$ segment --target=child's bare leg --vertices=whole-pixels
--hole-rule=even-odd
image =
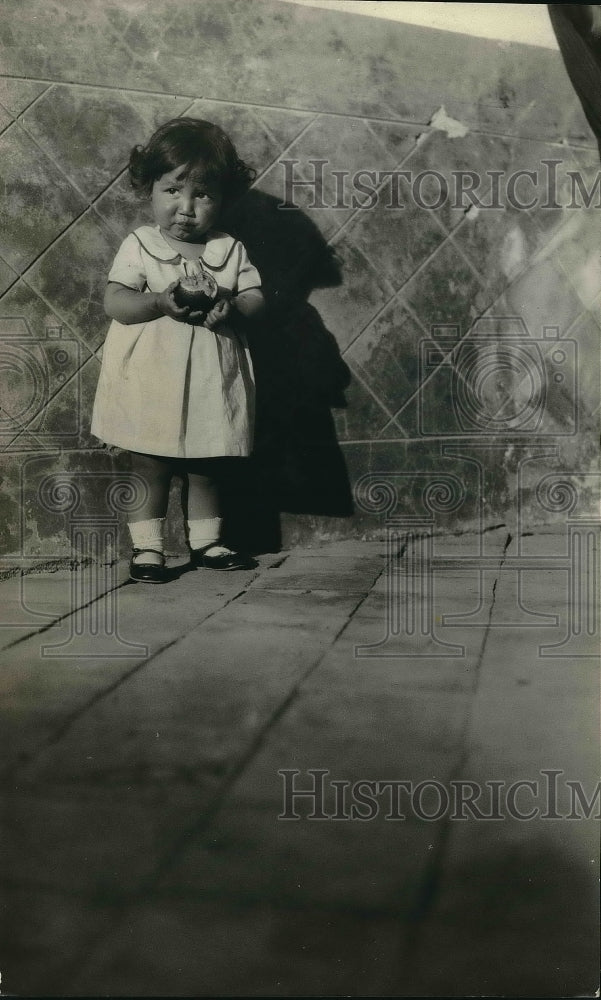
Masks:
[[[163,530],[168,504],[170,484],[173,472],[171,463],[157,456],[132,453],[132,471],[143,480],[146,492],[140,507],[131,514],[128,524],[134,548],[146,550],[133,558],[134,563],[160,566],[163,562],[164,545]]]
[[[213,476],[199,471],[189,472],[187,478],[187,501],[186,508],[188,533],[190,546],[192,550],[204,549],[218,542],[221,530],[222,520],[220,516],[219,496],[217,484]]]
[[[223,459],[203,459],[189,464],[187,468],[187,495],[184,505],[186,513],[190,547],[192,551],[192,562],[197,565],[212,569],[223,570],[231,570],[251,568],[257,564],[247,556],[219,543],[222,525],[222,519],[220,515],[219,486],[223,472]]]

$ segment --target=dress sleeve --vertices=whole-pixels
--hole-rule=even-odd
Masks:
[[[142,291],[146,284],[146,274],[141,252],[141,244],[134,234],[130,233],[125,239],[117,252],[108,276],[108,281],[117,283],[136,290]]]
[[[238,265],[237,288],[238,293],[254,288],[261,288],[261,279],[259,273],[250,260],[246,250],[242,243],[238,243]]]

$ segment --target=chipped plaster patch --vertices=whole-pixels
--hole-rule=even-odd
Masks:
[[[444,105],[437,110],[428,123],[433,128],[447,133],[448,137],[452,139],[458,138],[462,138],[468,133],[469,128],[461,122],[449,116],[446,111]]]

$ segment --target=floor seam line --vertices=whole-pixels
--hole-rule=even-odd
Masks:
[[[446,814],[441,824],[439,837],[424,872],[405,936],[403,948],[403,957],[410,967],[419,964],[419,954],[423,927],[428,918],[440,892],[442,875],[452,828],[450,819]],[[458,778],[462,772],[470,755],[467,741],[473,718],[473,709],[480,683],[483,660],[491,629],[491,623],[496,603],[496,590],[501,571],[506,558],[507,550],[512,540],[512,534],[508,533],[500,556],[497,571],[491,592],[488,618],[474,667],[474,676],[467,713],[459,739],[460,752],[457,761],[450,770],[448,778],[449,784]]]
[[[325,648],[311,665],[294,684],[286,697],[275,709],[252,741],[247,751],[233,768],[197,822],[183,831],[171,847],[166,857],[160,862],[152,876],[144,882],[132,896],[132,903],[149,891],[169,868],[183,845],[191,838],[208,828],[223,805],[229,793],[263,745],[269,734],[297,698],[303,684],[319,667],[325,657],[344,632],[361,606],[369,596],[376,582],[385,571],[384,566],[376,575],[368,590],[361,592],[361,596],[349,613],[342,625]]]
[[[218,608],[208,613],[200,622],[196,622],[191,628],[133,666],[112,684],[98,692],[82,706],[69,716],[58,729],[50,736],[34,751],[11,766],[2,774],[0,781],[11,780],[19,772],[20,768],[31,765],[48,749],[60,741],[74,724],[92,708],[116,690],[166,651],[190,636],[197,629],[247,592],[252,583],[260,574],[255,574],[248,584]],[[49,629],[54,625],[103,598],[129,585],[132,581],[128,580],[84,605],[70,612],[51,624],[42,628],[38,634]],[[20,637],[15,644],[24,640]]]

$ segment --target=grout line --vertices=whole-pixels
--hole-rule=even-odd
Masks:
[[[94,90],[107,90],[122,93],[128,92],[150,96],[170,96],[243,107],[323,115],[347,119],[352,118],[364,121],[371,121],[394,125],[401,125],[420,128],[424,131],[438,131],[429,125],[429,121],[414,119],[363,114],[359,112],[326,110],[313,107],[271,104],[237,100],[187,93],[170,93],[165,90],[155,90],[132,87],[119,87],[106,84],[81,82],[74,80],[62,80],[11,74],[0,74],[0,79],[23,80],[51,85],[82,88]],[[565,149],[567,144],[569,148],[579,149],[596,153],[597,147],[592,140],[588,143],[569,140],[529,136],[513,132],[506,132],[481,129],[468,125],[470,134],[518,140],[540,145],[547,145]],[[140,57],[132,55],[126,43],[113,32],[113,36],[123,47],[125,53],[140,62]],[[484,106],[500,110],[493,103]]]
[[[134,675],[169,649],[190,635],[240,597],[246,594],[252,583],[261,573],[260,568],[239,593],[229,598],[218,608],[205,615],[201,621],[197,621],[188,632],[184,632],[149,655],[143,658],[108,686],[98,691],[83,705],[70,714],[50,736],[33,751],[10,768],[7,773],[11,775],[17,773],[21,766],[28,766],[37,759],[50,747],[56,744],[83,715],[89,710],[124,684]],[[47,632],[55,626],[93,605],[100,602],[109,596],[131,585],[129,579],[96,596],[89,601],[71,609],[51,622],[30,633],[15,640],[3,649],[8,650],[38,635]]]
[[[108,232],[120,238],[119,235],[97,209],[96,204],[120,179],[128,169],[125,165],[91,200],[85,195],[86,207],[71,220],[54,238],[51,243],[40,251],[26,266],[21,272],[17,272],[17,281],[24,278],[32,267],[42,259],[53,247],[61,239],[92,209],[98,218],[102,221]],[[4,296],[16,282],[13,282],[11,286],[0,294],[0,302]],[[191,105],[181,112],[185,115],[190,109]],[[71,180],[64,174],[69,184],[73,186]],[[6,261],[13,271],[15,266]],[[22,130],[31,138],[30,133],[26,130]],[[34,289],[36,295],[40,294]],[[42,150],[45,156],[47,154]]]
[[[312,127],[315,122],[319,120],[320,115],[318,114],[305,124],[298,134],[292,139],[286,147],[278,151],[275,158],[269,164],[269,165],[260,172],[255,179],[251,187],[254,188],[278,162],[280,162],[282,157],[291,150],[292,146]]]
[[[130,582],[128,580],[97,595],[86,602],[55,617],[49,622],[17,638],[3,647],[3,652],[11,649],[30,639],[43,634],[58,625],[67,620],[73,615],[90,607],[108,595],[117,591]]]
[[[429,263],[432,258],[446,243],[450,242],[456,251],[460,253],[463,258],[469,265],[471,270],[477,278],[480,283],[483,290],[486,290],[483,276],[479,274],[458,245],[455,242],[453,238],[460,228],[470,223],[466,215],[454,229],[449,232],[447,239],[443,241],[430,257],[426,259],[397,292],[397,296],[403,292],[407,284]],[[500,302],[510,289],[516,283],[527,273],[532,269],[532,261],[536,262],[537,257],[543,252],[544,246],[525,263],[523,268],[508,282],[503,287],[488,305],[483,310],[479,317],[475,318],[460,339],[467,337],[477,320],[494,309],[496,304]],[[424,379],[417,387],[411,396],[403,403],[401,407],[394,415],[395,422],[405,408],[416,398],[427,381],[435,375],[436,368],[428,378]],[[381,309],[372,319],[346,347],[343,356],[359,336],[363,334],[373,320],[380,314]],[[564,335],[566,335],[580,318],[589,311],[585,306],[582,310],[572,322]],[[569,220],[560,226],[554,233],[552,239],[566,226],[569,224]],[[424,330],[423,324],[411,309],[412,315],[416,318]],[[405,301],[403,304],[409,312],[410,307]],[[382,429],[384,431],[388,430],[389,424]],[[490,436],[494,437],[497,435],[491,434]],[[572,288],[572,283],[569,282]]]
[[[415,142],[401,159],[390,172],[395,173],[399,171],[404,165],[424,144],[428,137],[423,133],[419,133],[415,138]],[[336,238],[347,228],[360,213],[364,212],[364,208],[358,207],[341,225],[332,236],[330,236],[326,244],[331,245]],[[374,189],[378,195],[388,185],[388,178],[382,181],[378,187]],[[423,134],[424,140],[420,142]],[[437,223],[443,228],[441,224]]]
[[[389,426],[389,424],[395,420],[394,416],[386,405],[376,394],[362,374],[358,369],[358,361],[353,366],[349,365],[353,376],[371,396],[388,418],[385,426]],[[402,427],[398,428],[402,431]]]
[[[46,158],[51,162],[67,182],[77,193],[83,200],[89,206],[90,196],[84,192],[73,178],[68,175],[62,165],[55,159],[54,155],[44,148],[36,137],[32,133],[27,126],[27,122],[20,120],[17,123],[25,134],[41,153]]]
[[[338,440],[339,447],[371,446],[376,447],[389,444],[406,445],[417,444],[423,446],[428,443],[441,443],[462,446],[469,442],[474,442],[474,433],[462,432],[445,434],[427,434],[403,438],[398,436],[396,437]],[[516,446],[528,441],[532,442],[533,436],[530,431],[512,432],[503,428],[503,432],[478,432],[477,437],[478,442],[483,442],[488,445],[499,441],[500,434],[503,433],[502,442],[508,446],[512,445]],[[560,438],[562,442],[574,436],[571,432],[554,436]]]
[[[29,418],[28,422],[15,431],[15,435],[0,453],[8,453],[8,449],[23,436],[37,440],[37,432],[29,429],[31,424],[39,420],[59,394],[75,380],[79,380],[82,371],[91,361],[96,356],[76,334],[78,344],[88,350],[89,356],[83,360],[79,367],[75,369],[66,381],[60,384],[58,388],[50,395],[46,399],[37,411]],[[78,437],[81,430],[80,424],[78,431],[68,435],[55,434],[49,433],[47,437]],[[39,443],[41,451],[47,451],[47,446],[41,440]],[[78,391],[78,402],[82,402]],[[79,451],[76,447],[71,451]]]
[[[0,74],[0,79],[23,80],[57,86],[75,87],[96,90],[107,90],[112,92],[140,94],[147,96],[160,97],[170,96],[183,99],[188,98],[193,101],[204,101],[235,106],[316,115],[325,115],[347,119],[354,118],[358,120],[375,121],[395,125],[403,125],[428,129],[428,123],[413,119],[391,118],[347,112],[327,111],[313,107],[262,103],[209,96],[205,94],[179,93],[171,93],[167,91],[132,87],[114,86],[107,84],[78,82],[74,80],[67,80],[18,76],[10,74]],[[113,33],[113,37],[117,38],[124,48],[125,53],[131,56],[134,61],[140,61],[140,57],[133,55],[121,38]]]
[[[11,118],[11,121],[10,121],[0,129],[0,137],[4,136],[8,131],[10,129],[15,125],[15,120]],[[0,105],[4,111],[3,106]]]
[[[28,103],[16,114],[15,114],[4,104],[0,102],[0,107],[12,120],[0,130],[0,135],[2,135],[13,125],[19,122],[23,115],[41,99],[45,95],[54,88],[52,84],[46,87]]]
[[[255,113],[259,108],[253,108],[251,112],[255,121],[263,130],[271,141],[277,146],[279,145],[279,140],[268,125],[259,115]],[[319,114],[311,116],[311,123],[317,121],[320,116]],[[296,141],[303,132],[302,128],[298,135],[293,139],[291,145]],[[287,146],[285,152],[291,147]]]
[[[56,80],[43,90],[26,105],[21,110],[16,116],[13,116],[15,121],[19,121],[24,114],[32,108],[44,97],[48,95],[57,84]]]
[[[71,230],[77,223],[93,206],[93,204],[88,205],[67,224],[65,228],[56,235],[50,244],[42,249],[24,268],[21,272],[18,272],[18,279],[23,279],[35,264],[42,259],[63,236]],[[0,302],[6,293],[8,289],[0,295]],[[14,265],[11,264],[10,266],[14,269]]]
[[[451,233],[446,233],[443,239],[431,253],[425,258],[421,262],[417,267],[403,283],[394,293],[391,297],[369,320],[352,339],[346,346],[342,355],[344,355],[382,313],[383,311],[402,295],[408,284],[422,272],[429,264],[434,257],[450,240]],[[422,323],[413,311],[411,311],[412,318],[417,318],[420,326],[424,331],[425,335],[428,335]],[[365,254],[358,248],[356,248],[365,258],[373,269],[373,266]],[[440,223],[438,223],[442,231],[445,232]]]

